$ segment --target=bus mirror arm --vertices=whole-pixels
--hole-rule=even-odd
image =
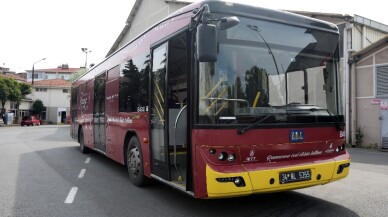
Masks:
[[[196,50],[197,58],[199,62],[216,62],[217,60],[218,47],[217,36],[217,27],[221,30],[224,30],[235,26],[240,22],[238,18],[234,16],[232,17],[226,17],[219,19],[211,19],[211,15],[209,7],[206,3],[198,12],[197,10],[195,14],[192,18],[190,26],[191,31],[196,29]],[[212,21],[218,21],[217,26],[216,25],[209,23]]]

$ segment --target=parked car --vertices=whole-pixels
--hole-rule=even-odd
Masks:
[[[39,120],[34,116],[27,116],[23,117],[23,118],[21,122],[21,126],[25,126],[23,125],[31,126],[29,125],[33,126],[37,125],[38,127],[41,123],[40,120]]]

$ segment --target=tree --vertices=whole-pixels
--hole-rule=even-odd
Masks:
[[[4,78],[2,77],[0,77],[0,100],[2,107],[0,110],[0,117],[3,121],[4,123],[4,117],[5,109],[4,107],[9,95],[9,89],[6,83]]]
[[[22,96],[22,98],[25,98],[26,95],[31,94],[32,90],[31,92],[31,85],[27,83],[19,83]]]
[[[4,109],[5,103],[8,99],[9,95],[9,88],[5,80],[5,78],[1,77],[0,78],[0,99],[2,107],[2,109]]]
[[[72,74],[69,80],[69,81],[73,82],[74,81],[86,73],[88,70],[87,68],[82,68],[76,72]]]
[[[46,111],[46,107],[44,106],[42,101],[38,99],[34,101],[32,105],[32,109],[34,112],[35,113],[39,115],[39,119],[40,118],[43,111]]]
[[[18,82],[14,79],[10,78],[0,78],[0,101],[1,99],[2,108],[4,108],[5,103],[8,99],[9,100],[16,103],[17,110],[17,114],[19,113],[19,109],[18,108],[20,104],[22,99],[27,95],[31,93],[31,87],[30,85],[26,83],[22,83]]]

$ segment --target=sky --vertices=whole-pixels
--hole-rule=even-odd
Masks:
[[[84,66],[86,57],[80,48],[87,48],[92,51],[88,54],[87,64],[98,63],[104,60],[105,56],[119,35],[124,26],[135,0],[6,0],[0,0],[0,66],[8,68],[18,73],[27,70],[31,70],[34,63],[46,57],[46,59],[35,64],[35,69],[55,68],[62,64],[67,64],[73,68]],[[330,0],[321,1],[311,0],[268,0],[264,1],[256,0],[234,0],[233,2],[256,5],[264,8],[346,14],[352,15],[356,14],[388,25],[388,13],[381,0],[370,0],[366,2]],[[150,0],[154,1],[165,1],[163,0]]]

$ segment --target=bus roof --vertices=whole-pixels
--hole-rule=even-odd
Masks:
[[[334,33],[339,35],[338,29],[336,25],[325,21],[320,20],[289,12],[264,8],[254,6],[235,3],[229,2],[210,0],[201,1],[190,4],[174,12],[149,28],[130,41],[107,57],[101,62],[93,67],[86,73],[74,81],[73,80],[73,85],[90,72],[97,68],[102,64],[111,58],[117,53],[129,46],[135,41],[164,22],[170,19],[186,14],[194,15],[193,10],[201,8],[203,5],[208,4],[211,13],[221,13],[229,15],[249,17],[252,18],[266,20],[285,24],[310,28],[317,29]],[[104,69],[98,70],[103,71]]]

